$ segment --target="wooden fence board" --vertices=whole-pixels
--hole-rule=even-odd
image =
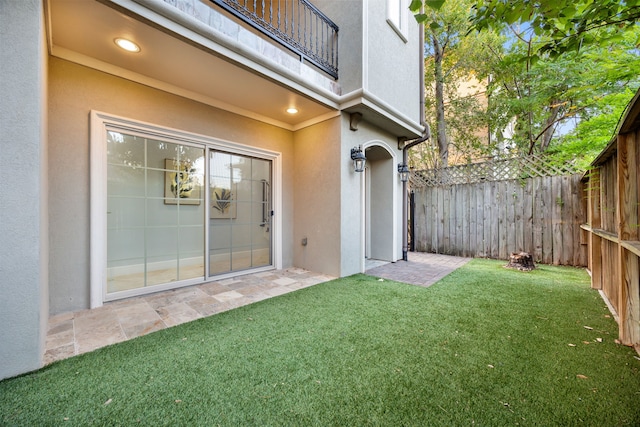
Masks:
[[[543,238],[544,204],[540,202],[541,195],[543,194],[542,191],[543,178],[537,177],[532,179],[533,185],[532,197],[533,203],[532,235],[534,260],[540,263],[543,259]]]
[[[449,189],[449,204],[448,215],[450,235],[448,252],[446,253],[451,254],[456,253],[457,238],[458,230],[457,232],[458,219],[456,215],[456,193],[455,188],[451,187]]]
[[[441,217],[442,193],[436,186],[431,188],[432,195],[432,199],[431,216],[428,218],[433,218],[432,225],[433,223],[432,234],[432,250],[429,252],[437,252],[442,240],[442,236]],[[437,230],[433,230],[434,227]]]
[[[618,260],[618,248],[616,243],[607,240],[603,240],[601,245],[602,251],[602,270],[608,275],[603,282],[603,291],[616,312],[617,314],[619,311],[619,300],[618,283],[619,279]]]
[[[515,216],[514,220],[515,230],[515,252],[520,252],[525,251],[524,244],[524,223],[523,219],[525,207],[524,192],[524,186],[527,183],[518,181],[517,180],[514,193],[518,203],[514,204],[515,208],[514,214]]]
[[[430,236],[432,228],[432,223],[424,220],[427,217],[425,212],[428,206],[431,205],[431,196],[433,192],[431,188],[429,191],[426,191],[423,199],[419,200],[415,197],[415,193],[414,191],[415,209],[413,213],[414,217],[413,243],[415,250],[422,252],[431,252],[427,240],[427,236]]]
[[[561,227],[563,234],[567,234],[563,238],[559,245],[561,248],[561,257],[560,264],[565,265],[572,265],[573,261],[574,244],[573,235],[573,227],[571,227],[571,223],[573,216],[573,201],[571,200],[572,192],[570,187],[571,183],[568,176],[561,177],[562,189],[561,212]]]
[[[430,217],[434,208],[437,204],[437,193],[434,188],[430,188],[430,196],[429,200],[430,204],[425,204],[423,207],[423,211],[426,218]],[[437,235],[437,222],[429,221],[430,227],[425,229],[425,239],[428,239],[432,236]],[[429,245],[429,242],[425,242],[425,246],[428,252],[432,252],[434,250],[433,245],[433,238],[431,238],[431,245]]]
[[[540,201],[543,206],[543,216],[541,219],[543,226],[543,232],[542,236],[543,246],[543,263],[548,264],[553,264],[553,215],[554,197],[552,181],[551,177],[543,177],[542,194],[540,194]]]
[[[581,181],[577,176],[571,176],[571,190],[572,192],[571,199],[573,203],[573,209],[571,223],[573,226],[573,238],[575,246],[573,253],[573,257],[571,265],[586,265],[587,243],[587,236],[586,231],[580,228],[582,213],[586,211],[585,195]]]
[[[442,253],[449,254],[450,252],[450,240],[454,230],[450,230],[449,212],[450,208],[450,196],[451,192],[449,187],[443,187],[443,207],[442,214],[443,228]]]
[[[636,146],[635,135],[631,133],[624,135],[620,134],[617,138],[617,156],[618,160],[617,167],[617,192],[618,196],[617,203],[617,212],[618,236],[621,241],[638,241],[638,171],[634,149]],[[640,342],[640,305],[638,287],[640,283],[638,267],[638,257],[626,248],[618,245],[619,295],[619,339],[626,345],[631,345]]]
[[[484,257],[490,257],[491,228],[490,219],[491,193],[491,189],[490,184],[486,182],[482,184],[483,198],[483,202],[482,207],[479,213],[482,223],[482,232],[483,230],[482,239],[483,245],[481,253],[479,256]]]
[[[560,265],[562,257],[562,226],[562,179],[553,182],[552,189],[552,201],[551,205],[552,223],[552,227],[553,265]]]
[[[465,256],[471,255],[471,248],[478,248],[478,217],[476,212],[478,200],[478,184],[473,184],[471,187],[471,192],[469,195],[469,232],[468,234],[469,238],[465,244]]]
[[[452,253],[460,253],[464,254],[464,243],[465,227],[468,222],[468,204],[464,202],[466,198],[465,196],[469,192],[454,190],[454,197],[451,198],[455,200],[455,205],[452,210],[455,217],[455,237],[456,235],[455,246]]]
[[[437,253],[444,253],[444,197],[445,193],[441,187],[432,187],[437,193],[437,214],[432,218],[436,218],[436,222],[438,229],[437,233],[438,237],[437,246]]]
[[[499,211],[500,213],[499,204],[499,187],[497,182],[491,182],[491,207],[490,209],[491,215],[490,219],[491,223],[491,258],[499,258],[499,228],[500,224],[499,219]]]
[[[498,231],[499,246],[498,255],[500,259],[507,259],[508,255],[507,240],[508,235],[507,230],[507,208],[506,208],[508,199],[506,195],[507,189],[506,182],[497,182],[498,201],[497,206],[502,207],[498,211],[499,220]]]
[[[482,229],[483,233],[482,238],[482,244],[483,244],[481,252],[478,256],[486,257],[490,257],[491,228],[491,225],[489,219],[490,215],[491,197],[491,191],[490,184],[486,182],[482,184],[483,198],[483,203],[481,208],[478,212],[482,222]]]
[[[601,181],[602,203],[601,209],[602,219],[602,228],[607,231],[612,232],[616,232],[617,228],[616,219],[616,202],[617,174],[615,166],[617,162],[615,159],[602,167]]]
[[[526,181],[523,191],[523,208],[521,222],[522,220],[522,239],[523,251],[527,252],[534,256],[535,254],[533,246],[533,185],[534,187],[533,179]]]
[[[431,235],[433,228],[433,223],[425,221],[428,216],[427,209],[429,209],[432,203],[431,196],[433,192],[431,188],[430,191],[425,194],[425,199],[420,199],[416,197],[414,191],[414,204],[415,208],[414,217],[414,224],[415,230],[413,238],[413,242],[415,250],[421,252],[430,252]]]
[[[518,202],[517,196],[517,192],[514,186],[514,181],[505,181],[505,198],[504,205],[506,208],[506,243],[505,247],[506,257],[508,257],[512,252],[516,252],[516,237],[515,214],[516,206]]]

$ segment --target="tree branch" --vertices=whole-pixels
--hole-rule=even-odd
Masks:
[[[624,24],[630,21],[637,21],[640,17],[640,10],[636,13],[632,13],[625,18],[623,18],[616,20],[603,20],[602,22],[589,24],[582,29],[578,30],[574,33],[572,33],[556,40],[554,40],[543,45],[543,47],[548,46],[559,46],[566,41],[584,34],[596,29],[601,28],[608,26]]]
[[[576,108],[569,113],[564,114],[552,121],[540,131],[532,141],[530,141],[529,154],[531,154],[537,142],[548,129],[562,121],[575,115],[581,111],[586,110],[586,106],[582,107]]]

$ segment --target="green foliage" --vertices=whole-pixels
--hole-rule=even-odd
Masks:
[[[533,30],[536,36],[542,36],[546,39],[531,55],[550,55],[554,57],[570,52],[578,52],[583,46],[603,45],[610,42],[616,37],[616,33],[628,26],[634,26],[640,15],[640,0],[520,0],[478,0],[472,16],[474,27],[479,30],[490,28],[499,29],[507,25],[527,23]],[[613,31],[603,33],[597,30],[607,28]]]
[[[478,130],[486,127],[486,103],[485,96],[486,84],[477,80],[474,85],[468,85],[480,74],[487,74],[491,68],[493,61],[496,57],[493,52],[501,49],[502,38],[495,33],[469,34],[470,24],[468,18],[469,9],[473,6],[473,0],[449,0],[438,8],[426,8],[423,14],[425,18],[425,50],[428,55],[425,65],[425,76],[427,120],[434,131],[433,145],[424,144],[413,149],[410,160],[412,166],[420,168],[430,168],[455,163],[466,162],[485,155],[488,150],[486,142],[486,133]]]
[[[359,275],[328,282],[61,361],[33,373],[0,382],[0,425],[48,426],[123,425],[168,426],[182,425],[263,426],[540,425],[639,425],[640,417],[637,406],[640,362],[634,358],[635,350],[615,344],[617,326],[597,292],[589,288],[589,277],[582,269],[541,266],[528,274],[503,268],[504,261],[474,260],[428,289]]]
[[[592,126],[599,128],[613,122],[598,117],[602,113],[609,114],[603,100],[616,100],[615,95],[640,86],[640,50],[640,27],[635,23],[640,14],[640,0],[594,2],[585,0],[478,0],[461,4],[459,0],[448,0],[436,9],[422,1],[413,1],[411,7],[414,12],[424,9],[415,19],[426,24],[427,32],[453,33],[456,37],[455,49],[450,49],[442,59],[447,112],[437,123],[446,122],[448,143],[454,153],[461,149],[464,154],[456,162],[484,155],[504,153],[504,148],[509,146],[509,154],[524,154],[551,150],[560,157],[583,165],[601,143],[593,143],[588,132],[574,132],[572,138],[560,138],[570,124],[579,124],[588,129],[587,121],[596,120]],[[473,76],[487,82],[488,107],[456,100],[457,82]],[[460,28],[434,18],[453,8],[463,12],[466,6],[469,22],[466,30],[450,30]],[[495,31],[500,31],[509,40],[501,45],[480,42],[479,37],[496,37]],[[432,151],[441,149],[442,145],[415,148],[424,159]],[[482,140],[487,126],[491,136],[491,145],[483,147]],[[456,64],[456,72],[447,73],[448,64]],[[428,91],[427,108],[436,95]],[[434,80],[426,72],[427,89]],[[565,149],[559,148],[562,143],[572,144]],[[429,118],[437,117],[431,109]],[[571,158],[567,155],[573,152],[577,157]],[[463,58],[458,65],[455,58]],[[470,126],[478,126],[474,133]]]
[[[563,162],[570,161],[585,170],[595,158],[613,138],[619,121],[628,103],[636,93],[629,88],[622,92],[604,96],[597,101],[595,105],[590,108],[588,112],[591,117],[582,121],[569,133],[561,137],[550,147],[549,152],[556,160]]]
[[[446,0],[413,0],[410,4],[409,9],[414,12],[418,13],[424,4],[428,9],[434,10],[438,10],[442,7]],[[426,19],[426,15],[418,14],[416,17],[420,23],[420,19]],[[417,17],[420,16],[420,18]]]
[[[603,107],[601,100],[605,97],[637,88],[640,84],[640,80],[637,71],[640,67],[640,57],[634,43],[640,36],[640,28],[632,27],[615,42],[603,47],[598,45],[585,47],[580,53],[566,53],[555,58],[545,56],[533,61],[529,54],[541,40],[526,30],[518,32],[517,28],[511,28],[517,36],[493,72],[489,92],[491,101],[489,110],[492,129],[499,138],[502,130],[510,126],[511,134],[504,137],[512,148],[521,153],[544,152],[551,146],[557,146],[558,128],[572,119],[580,123],[596,117]]]

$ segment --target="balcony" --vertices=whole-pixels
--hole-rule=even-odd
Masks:
[[[301,61],[307,61],[334,78],[338,79],[338,26],[314,6],[306,0],[209,0],[217,5],[299,56]]]

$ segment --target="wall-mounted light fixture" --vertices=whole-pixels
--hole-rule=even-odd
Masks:
[[[404,163],[398,163],[397,167],[398,173],[399,173],[401,182],[407,182],[409,178],[410,171],[408,165]]]
[[[354,172],[363,172],[365,166],[366,158],[362,150],[361,146],[351,148],[351,159],[353,160],[354,168]]]

